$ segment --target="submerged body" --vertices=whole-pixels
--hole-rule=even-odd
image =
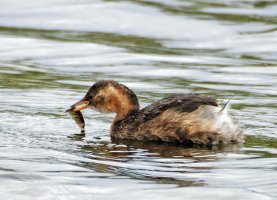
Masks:
[[[242,131],[227,114],[227,109],[219,107],[216,101],[209,97],[205,97],[198,94],[191,93],[187,94],[177,94],[167,97],[140,110],[138,100],[135,94],[127,87],[114,81],[99,81],[91,87],[83,99],[72,106],[71,111],[77,111],[89,107],[100,112],[113,112],[117,113],[110,130],[111,137],[115,139],[123,139],[149,141],[155,141],[202,144],[213,144],[239,142],[243,141],[243,136]]]

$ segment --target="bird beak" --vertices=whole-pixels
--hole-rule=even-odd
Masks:
[[[80,111],[84,109],[88,108],[89,104],[89,101],[84,99],[81,100],[74,104],[67,110],[66,111],[66,112],[75,111]]]

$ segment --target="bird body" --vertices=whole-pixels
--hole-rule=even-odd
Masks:
[[[228,114],[226,107],[221,108],[214,99],[193,93],[183,94],[175,94],[160,100],[140,110],[137,97],[134,92],[124,85],[117,82],[104,80],[96,83],[92,86],[82,100],[71,106],[71,111],[78,111],[87,107],[94,109],[100,112],[115,112],[116,116],[111,125],[110,134],[113,139],[122,139],[146,141],[153,141],[170,142],[186,144],[197,144],[204,145],[208,144],[237,143],[243,141],[243,132]]]

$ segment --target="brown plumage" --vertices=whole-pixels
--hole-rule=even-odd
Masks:
[[[85,96],[82,100],[71,106],[71,111],[78,111],[88,107],[96,110],[100,112],[115,112],[116,116],[112,124],[110,131],[111,137],[115,139],[125,139],[134,140],[153,141],[174,142],[188,144],[213,144],[239,142],[243,141],[243,135],[241,130],[227,114],[227,109],[219,107],[216,101],[212,98],[193,93],[185,94],[176,94],[162,99],[140,110],[137,96],[126,86],[114,81],[103,80],[96,83],[90,88]]]

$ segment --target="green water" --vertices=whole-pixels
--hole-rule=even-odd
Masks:
[[[1,111],[0,132],[0,183],[1,199],[151,199],[274,199],[277,195],[277,137],[276,133],[277,123],[277,57],[277,5],[276,1],[240,0],[197,0],[193,1],[159,0],[125,1],[51,0],[37,1],[1,0],[0,5],[0,107]],[[85,137],[73,136],[79,131],[77,126],[64,111],[73,103],[80,99],[94,82],[102,79],[113,79],[128,85],[138,96],[142,107],[171,93],[194,92],[209,95],[224,101],[232,97],[230,112],[241,125],[246,135],[245,143],[241,146],[214,147],[210,149],[202,148],[191,148],[162,144],[145,144],[138,142],[113,143],[109,136],[109,128],[114,114],[102,114],[89,110],[83,112],[87,124]]]

